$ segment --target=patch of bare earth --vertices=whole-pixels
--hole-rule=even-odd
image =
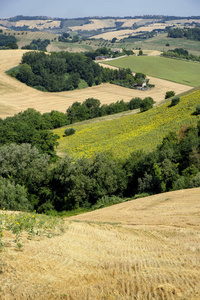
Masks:
[[[135,200],[66,219],[66,232],[62,235],[50,239],[46,238],[29,240],[23,240],[24,247],[22,251],[16,251],[12,246],[12,241],[8,233],[4,236],[8,242],[1,255],[1,268],[0,279],[1,285],[0,296],[1,300],[45,299],[93,299],[97,300],[104,299],[134,299],[145,300],[150,299],[189,300],[200,299],[200,246],[199,242],[200,230],[200,188],[160,194]]]
[[[70,91],[55,93],[42,92],[32,88],[5,74],[6,71],[18,65],[21,61],[22,55],[28,50],[2,50],[0,53],[0,117],[3,118],[13,115],[28,108],[33,108],[43,113],[55,110],[65,112],[68,107],[72,105],[73,102],[77,101],[82,102],[89,98],[93,97],[100,100],[103,105],[122,100],[129,101],[134,97],[139,97],[143,98],[150,96],[157,102],[163,101],[166,91],[173,90],[178,94],[191,89],[191,87],[174,83],[160,79],[152,78],[150,82],[156,85],[156,87],[149,91],[139,91],[125,88],[114,85],[108,83],[80,90]]]

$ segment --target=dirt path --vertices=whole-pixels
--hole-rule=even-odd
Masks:
[[[7,242],[1,255],[0,270],[0,300],[25,300],[29,299],[42,300],[56,299],[95,300],[135,299],[142,300],[153,299],[186,300],[200,300],[200,258],[199,254],[200,248],[199,244],[200,224],[200,188],[195,189],[172,192],[135,200],[81,215],[72,217],[66,220],[66,231],[63,235],[52,238],[40,238],[36,236],[33,240],[23,240],[24,247],[22,251],[16,251],[12,246],[12,239],[8,232],[4,234]]]
[[[79,90],[57,93],[47,93],[35,90],[25,85],[5,74],[6,71],[16,66],[20,63],[22,55],[27,51],[25,50],[1,50],[0,53],[0,117],[3,118],[13,115],[28,108],[34,108],[42,113],[54,110],[65,112],[68,107],[74,102],[77,101],[81,102],[92,96],[100,100],[102,104],[108,104],[119,100],[129,101],[134,97],[139,97],[144,98],[150,95],[157,103],[164,99],[166,91],[173,90],[178,94],[191,89],[191,87],[177,84],[164,80],[152,78],[151,83],[156,85],[156,87],[150,91],[137,91],[113,85],[108,83],[97,86]]]

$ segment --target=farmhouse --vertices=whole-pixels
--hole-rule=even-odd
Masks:
[[[95,60],[104,60],[108,57],[104,56],[97,56],[96,55]]]

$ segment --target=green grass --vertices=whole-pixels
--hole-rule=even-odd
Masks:
[[[200,85],[200,62],[191,62],[173,59],[163,57],[143,56],[137,56],[133,55],[131,56],[112,61],[103,63],[122,68],[130,68],[134,72],[141,72],[145,74],[150,76],[159,78],[190,86],[195,87]]]
[[[84,156],[91,157],[100,152],[111,152],[116,158],[123,159],[129,156],[131,152],[142,149],[146,151],[152,151],[162,140],[164,136],[171,131],[179,132],[183,125],[188,124],[196,124],[200,120],[200,116],[191,115],[195,112],[197,104],[200,104],[200,91],[198,90],[190,94],[182,96],[179,104],[173,107],[169,107],[170,102],[164,104],[160,106],[155,107],[147,112],[129,115],[117,119],[109,120],[103,120],[96,123],[87,121],[85,124],[80,123],[69,125],[77,131],[73,136],[63,137],[65,128],[60,128],[53,131],[60,136],[59,145],[57,149],[60,154],[68,154],[72,156],[76,159]]]
[[[157,36],[147,39],[139,39],[134,38],[125,40],[125,43],[122,43],[118,42],[118,47],[125,48],[133,49],[140,48],[144,50],[152,50],[165,51],[176,48],[183,48],[187,50],[191,53],[195,55],[200,55],[200,41],[195,41],[182,38],[168,38],[166,33],[162,34],[158,34]],[[168,42],[170,45],[168,48],[166,45]]]

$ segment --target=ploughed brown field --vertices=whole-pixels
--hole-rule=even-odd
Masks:
[[[54,110],[65,112],[68,107],[72,105],[73,102],[77,101],[82,102],[92,97],[100,100],[102,104],[108,104],[119,100],[129,101],[134,97],[141,97],[142,99],[150,95],[157,103],[164,99],[166,91],[173,90],[178,94],[190,90],[191,87],[155,78],[151,78],[150,83],[154,84],[157,86],[149,91],[139,91],[125,88],[114,85],[108,83],[80,90],[70,91],[55,93],[42,92],[34,89],[5,74],[6,71],[16,66],[20,63],[22,55],[28,50],[1,50],[0,53],[0,117],[3,118],[13,115],[28,108],[34,108],[42,113]]]
[[[12,299],[18,300],[29,299],[79,299],[84,300],[89,299],[93,300],[108,299],[137,299],[141,300],[150,299],[189,300],[200,299],[200,188],[196,188],[160,194],[127,202],[66,219],[66,232],[62,235],[50,239],[36,237],[32,240],[23,239],[24,246],[22,251],[16,251],[12,245],[12,237],[5,232],[6,245],[1,253],[0,298],[5,300]]]

